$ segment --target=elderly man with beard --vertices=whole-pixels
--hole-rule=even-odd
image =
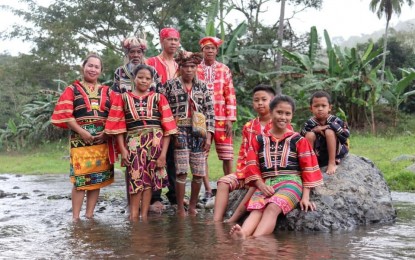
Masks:
[[[124,51],[125,55],[125,64],[117,68],[114,74],[114,82],[112,88],[115,92],[121,93],[133,91],[134,87],[134,80],[132,72],[138,65],[146,63],[145,52],[147,49],[147,43],[145,39],[137,38],[139,37],[132,36],[122,41],[122,47]],[[153,73],[153,84],[152,89],[154,90],[157,84],[161,84],[159,75],[157,73]]]

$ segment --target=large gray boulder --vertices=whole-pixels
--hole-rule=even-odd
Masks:
[[[324,185],[313,189],[311,195],[311,200],[317,204],[317,211],[302,212],[298,207],[286,215],[279,218],[276,229],[327,231],[352,229],[357,226],[375,223],[389,223],[394,221],[396,217],[396,212],[392,204],[391,194],[382,173],[371,161],[365,158],[353,155],[348,155],[337,168],[336,174],[330,176],[324,173]],[[236,191],[231,193],[228,209],[231,213],[237,206],[239,200],[243,197],[244,191]],[[327,168],[322,168],[323,173]]]

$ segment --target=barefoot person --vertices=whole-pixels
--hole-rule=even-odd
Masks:
[[[70,173],[71,181],[74,185],[72,189],[72,206],[73,220],[78,221],[85,194],[86,194],[86,210],[85,217],[92,218],[99,194],[101,188],[111,184],[114,180],[114,154],[109,152],[114,151],[113,147],[104,132],[105,125],[108,117],[108,112],[110,108],[110,100],[115,96],[108,86],[100,85],[98,79],[101,74],[103,68],[101,58],[95,54],[89,54],[82,63],[82,81],[76,81],[64,90],[57,103],[51,119],[51,123],[58,127],[69,129],[71,130],[70,139]]]
[[[162,52],[157,56],[147,59],[146,63],[154,68],[160,77],[161,86],[169,80],[175,78],[178,70],[178,65],[174,59],[176,53],[180,46],[180,34],[175,28],[164,28],[159,32],[160,44],[162,48]],[[169,182],[168,191],[166,195],[169,201],[172,205],[177,204],[175,186],[176,171],[173,157],[173,145],[171,141],[167,154],[167,171]],[[160,212],[164,209],[164,205],[162,203],[161,190],[153,192],[151,202],[151,211]],[[156,93],[159,91],[159,85],[157,85]]]
[[[203,54],[203,61],[198,66],[198,78],[206,82],[207,87],[214,103],[215,119],[215,132],[213,138],[218,156],[219,160],[222,160],[223,164],[223,169],[224,175],[232,174],[233,159],[234,155],[232,133],[232,126],[236,119],[236,101],[235,90],[233,84],[231,70],[224,64],[216,61],[218,50],[223,41],[215,37],[204,37],[199,42],[200,47]],[[204,177],[205,197],[205,201],[212,197],[212,190],[210,186],[208,174],[208,168]]]
[[[337,166],[343,158],[347,155],[349,150],[348,145],[348,140],[350,133],[347,124],[337,117],[330,114],[332,108],[331,97],[326,91],[317,91],[312,96],[310,100],[310,109],[314,116],[308,120],[304,125],[301,131],[301,133],[311,144],[317,156],[320,168],[321,167],[327,166],[327,174],[331,175],[335,173]]]
[[[236,168],[236,172],[222,177],[217,181],[217,192],[215,197],[214,214],[214,221],[223,221],[224,214],[228,204],[229,197],[229,193],[235,190],[248,188],[249,190],[231,217],[227,222],[236,222],[246,211],[245,203],[249,200],[256,188],[245,185],[245,169],[248,150],[251,146],[251,141],[259,134],[263,133],[266,127],[269,128],[271,116],[269,109],[269,104],[275,95],[275,90],[271,86],[265,85],[258,85],[253,90],[252,106],[258,116],[257,118],[251,120],[245,124],[242,130],[242,140],[239,152]]]
[[[185,216],[184,201],[186,179],[189,169],[192,173],[193,177],[191,184],[191,195],[189,205],[189,215],[197,215],[196,207],[203,177],[206,172],[206,161],[205,154],[210,148],[210,144],[211,136],[214,131],[214,116],[212,100],[207,90],[205,83],[197,79],[196,74],[196,66],[202,61],[202,55],[198,53],[193,53],[189,56],[185,56],[184,52],[180,52],[176,60],[179,66],[179,77],[168,81],[163,87],[160,92],[166,96],[169,102],[174,117],[177,123],[178,129],[178,134],[174,136],[173,140],[174,150],[174,159],[176,170],[176,189],[178,209],[178,215]],[[203,114],[206,120],[206,128],[207,132],[205,136],[196,134],[193,130],[192,125],[192,115],[195,111]]]
[[[268,131],[252,140],[252,148],[248,153],[246,176],[246,183],[255,183],[257,189],[249,201],[246,209],[251,212],[249,216],[241,226],[237,225],[233,226],[230,232],[233,237],[237,238],[256,237],[270,234],[274,231],[278,215],[282,213],[286,214],[296,207],[299,202],[302,211],[316,210],[315,204],[309,201],[310,189],[323,183],[322,175],[318,166],[317,159],[308,141],[300,135],[288,129],[288,125],[291,121],[295,108],[294,100],[287,96],[281,95],[274,98],[270,105],[272,128]]]
[[[135,68],[133,72],[135,87],[133,91],[118,95],[118,97],[111,107],[109,118],[105,131],[109,134],[116,134],[117,143],[122,156],[122,163],[127,166],[128,182],[128,188],[130,196],[130,220],[135,221],[141,216],[143,220],[147,219],[152,192],[159,190],[168,185],[167,173],[165,169],[166,163],[166,155],[171,135],[177,133],[177,128],[166,98],[162,95],[149,90],[151,86],[154,72],[153,68],[147,65],[140,65]]]

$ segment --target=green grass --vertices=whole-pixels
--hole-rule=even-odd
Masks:
[[[366,157],[373,161],[378,168],[382,171],[388,184],[392,190],[407,191],[415,191],[415,173],[405,170],[405,168],[415,163],[413,160],[392,161],[400,155],[415,155],[415,149],[413,145],[414,137],[410,135],[406,136],[384,137],[378,137],[358,135],[359,136],[352,136],[350,144],[351,146],[350,153]]]
[[[413,146],[414,138],[413,136],[377,137],[356,134],[351,136],[351,153],[369,158],[382,172],[392,190],[403,191],[415,191],[415,174],[404,169],[415,162],[411,160],[407,160],[396,162],[392,160],[402,154],[415,155],[415,150]],[[26,150],[19,152],[0,152],[0,173],[38,174],[55,173],[69,173],[68,146],[68,141],[64,141],[45,144],[36,148]],[[215,181],[223,175],[222,162],[218,160],[214,145],[208,159],[210,179]],[[236,138],[235,143],[235,162],[240,144],[240,138]],[[120,168],[119,164],[116,164],[116,168]]]

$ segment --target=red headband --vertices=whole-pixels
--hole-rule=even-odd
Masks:
[[[216,37],[212,37],[208,36],[203,38],[199,41],[200,48],[202,49],[207,45],[211,44],[215,46],[216,48],[220,48],[219,47],[223,42],[222,40]]]
[[[176,29],[172,28],[163,28],[160,32],[160,40],[162,40],[168,38],[180,38],[180,34]]]

